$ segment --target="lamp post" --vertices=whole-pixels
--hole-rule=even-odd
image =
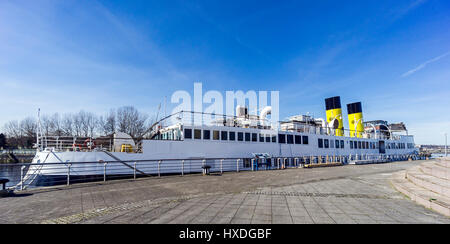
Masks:
[[[445,157],[447,157],[447,133],[443,134],[445,135]]]

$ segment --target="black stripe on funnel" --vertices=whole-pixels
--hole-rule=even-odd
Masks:
[[[334,97],[333,97],[325,99],[326,110],[342,108],[341,107],[340,97],[338,96]]]
[[[349,114],[361,113],[362,111],[362,107],[361,102],[357,102],[355,103],[347,104],[348,115]]]

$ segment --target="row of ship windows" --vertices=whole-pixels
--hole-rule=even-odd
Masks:
[[[335,140],[323,139],[319,138],[318,141],[318,147],[321,148],[335,148],[339,149],[340,148],[344,149],[345,147],[344,140]]]
[[[309,144],[309,140],[308,136],[284,134],[278,134],[278,138],[274,135],[242,132],[222,131],[213,130],[211,134],[211,130],[189,129],[184,129],[184,138],[187,139],[209,140],[236,141],[256,142],[260,142],[290,144]],[[335,140],[318,138],[318,148],[339,148],[344,149],[345,145],[344,140]],[[379,142],[357,141],[347,141],[351,149],[379,149]],[[414,148],[414,143],[386,143],[386,149],[397,149]]]
[[[414,144],[412,143],[388,143],[386,146],[387,149],[404,149],[409,148],[407,149],[412,149],[414,148]]]
[[[207,140],[214,139],[212,140],[233,141],[239,141],[254,142],[258,142],[277,143],[277,135],[266,134],[250,133],[227,131],[219,131],[213,130],[211,134],[211,130],[189,129],[184,129],[184,139],[200,139]],[[308,136],[278,134],[278,143],[297,144],[309,144]]]

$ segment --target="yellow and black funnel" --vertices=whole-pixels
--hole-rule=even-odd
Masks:
[[[327,122],[330,128],[334,129],[336,137],[337,136],[342,136],[344,135],[343,130],[343,125],[342,110],[341,106],[340,97],[336,96],[337,97],[333,97],[325,99],[326,111]]]
[[[348,116],[350,133],[350,137],[356,137],[361,138],[364,131],[362,108],[361,102],[357,102],[355,103],[347,104]]]

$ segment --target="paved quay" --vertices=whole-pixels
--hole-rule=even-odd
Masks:
[[[0,223],[163,223],[194,224],[217,223],[255,224],[324,223],[450,223],[450,219],[433,211],[416,204],[393,188],[390,181],[394,173],[418,165],[424,161],[414,161],[367,165],[350,165],[338,167],[305,169],[293,169],[251,172],[229,173],[218,175],[202,176],[198,175],[145,178],[136,180],[120,180],[103,183],[89,183],[63,187],[26,191],[10,198],[0,198]]]

